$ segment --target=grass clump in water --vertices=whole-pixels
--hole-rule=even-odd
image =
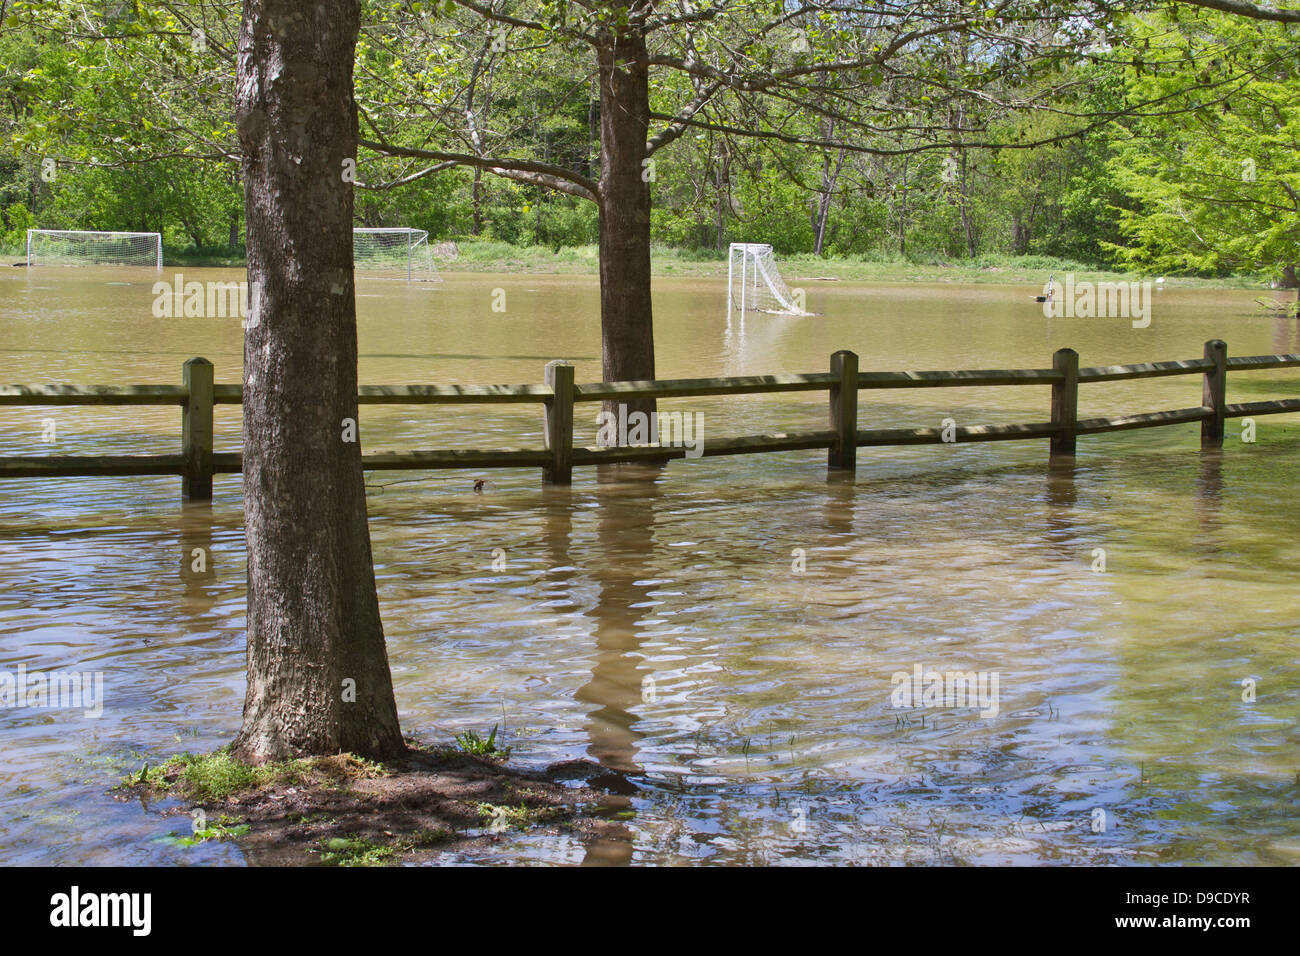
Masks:
[[[321,859],[324,864],[336,866],[382,866],[388,864],[397,851],[394,846],[386,845],[358,837],[351,838],[335,837],[324,842],[322,846]]]
[[[385,866],[391,864],[396,856],[449,841],[454,835],[451,831],[436,827],[417,831],[404,838],[400,837],[386,843],[360,836],[334,837],[319,843],[322,864],[346,867],[359,866]]]
[[[456,742],[464,752],[477,756],[495,757],[504,759],[509,757],[512,748],[496,746],[496,738],[499,725],[494,725],[487,738],[482,737],[472,730],[468,730],[456,737]]]
[[[251,827],[237,818],[222,816],[216,821],[204,827],[192,830],[191,835],[182,837],[172,836],[164,838],[164,842],[181,847],[190,847],[210,841],[228,840],[248,833]]]
[[[502,832],[508,828],[525,829],[555,819],[563,815],[563,811],[559,808],[546,806],[538,807],[530,807],[521,802],[517,807],[506,805],[496,805],[489,803],[480,803],[477,807],[478,812],[490,832]]]
[[[221,802],[238,793],[281,784],[298,784],[319,773],[335,778],[376,776],[383,773],[383,766],[349,754],[320,758],[304,758],[253,766],[236,759],[227,746],[208,754],[183,753],[153,768],[146,762],[141,771],[126,778],[122,786],[133,788],[144,787],[159,793],[184,796],[197,803]]]

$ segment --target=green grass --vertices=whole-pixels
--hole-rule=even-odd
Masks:
[[[777,254],[777,263],[787,283],[815,279],[885,282],[1044,284],[1048,275],[1074,272],[1076,280],[1107,281],[1155,279],[1155,272],[1120,272],[1098,265],[1045,256],[982,255],[972,259],[932,254],[900,255],[883,253],[836,257],[822,257],[806,254]],[[444,272],[597,275],[599,267],[598,246],[589,245],[555,248],[548,246],[518,246],[490,239],[458,239],[459,257],[453,261],[438,261]],[[656,244],[652,246],[652,271],[655,276],[725,277],[727,273],[727,250],[677,248]],[[1265,288],[1265,276],[1240,275],[1221,278],[1167,276],[1166,287]],[[165,267],[244,267],[244,257],[213,254],[165,254]],[[22,248],[0,248],[0,262],[20,261],[26,253]]]
[[[496,745],[496,737],[499,725],[494,725],[488,736],[485,739],[472,730],[468,730],[454,738],[462,751],[477,756],[507,758],[512,750],[508,747],[503,748]]]
[[[419,848],[433,846],[450,840],[454,835],[450,831],[439,828],[415,831],[409,836],[386,844],[360,837],[333,837],[318,844],[322,862],[328,865],[344,867],[363,866],[368,867],[389,865],[397,854],[411,852]]]
[[[1048,275],[1074,273],[1076,281],[1133,281],[1156,278],[1156,273],[1114,271],[1103,266],[1047,256],[1016,256],[991,254],[969,259],[930,254],[902,257],[886,253],[840,257],[820,257],[810,254],[777,254],[777,264],[787,282],[815,279],[901,283],[914,282],[995,283],[1043,285]],[[597,274],[599,261],[597,246],[564,247],[557,251],[548,246],[516,246],[493,240],[461,240],[459,259],[438,264],[445,272],[486,272],[540,274]],[[681,249],[655,244],[652,248],[652,273],[657,276],[724,278],[727,274],[727,252],[708,249]],[[1266,284],[1260,276],[1244,275],[1221,278],[1166,276],[1166,287],[1260,288]]]
[[[557,817],[565,812],[559,807],[543,807],[531,808],[521,802],[517,807],[506,805],[496,805],[489,803],[480,803],[477,807],[479,815],[487,826],[497,822],[497,829],[513,828],[524,829]]]
[[[356,866],[382,866],[388,864],[397,851],[396,847],[378,843],[361,838],[348,838],[336,837],[325,841],[322,846],[321,860],[328,865],[349,867]]]
[[[191,835],[183,837],[171,836],[165,837],[162,842],[181,847],[190,847],[211,841],[227,840],[244,835],[250,831],[250,825],[228,816],[222,816],[216,821],[203,828],[193,830]]]
[[[209,803],[222,801],[234,794],[271,785],[301,783],[318,762],[317,757],[271,763],[255,767],[234,758],[227,747],[208,754],[185,753],[169,759],[159,766],[151,766],[146,762],[142,770],[125,778],[122,785],[133,786],[144,784],[159,792],[182,792],[195,803]],[[380,765],[353,756],[350,763],[364,775],[382,772]]]

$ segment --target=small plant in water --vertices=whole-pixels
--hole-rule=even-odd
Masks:
[[[494,725],[487,738],[483,738],[472,730],[467,730],[455,738],[457,743],[464,752],[478,756],[508,758],[512,748],[496,746],[496,738],[499,725]]]
[[[223,816],[204,828],[194,830],[189,836],[178,837],[174,835],[163,838],[162,842],[181,847],[191,847],[203,843],[216,840],[228,840],[248,833],[250,829],[250,824],[240,822],[237,818]]]
[[[363,866],[383,866],[389,864],[397,849],[360,837],[335,837],[320,843],[321,861],[327,865],[344,867]]]
[[[479,815],[491,832],[502,832],[511,827],[523,829],[542,823],[552,821],[562,815],[563,811],[555,807],[530,807],[521,801],[518,806],[496,805],[489,803],[479,803],[477,807]]]

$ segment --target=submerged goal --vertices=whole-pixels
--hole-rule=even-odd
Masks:
[[[50,265],[81,266],[94,265],[119,265],[152,267],[161,270],[163,266],[161,234],[154,232],[131,232],[28,229],[26,235],[27,266]]]
[[[428,241],[428,231],[411,228],[354,228],[354,275],[358,278],[396,279],[411,282],[436,282],[441,281]]]
[[[776,267],[771,244],[731,243],[729,249],[728,288],[728,315],[733,307],[738,309],[742,316],[748,311],[793,315],[809,315],[804,306],[802,290],[793,291],[787,286]]]

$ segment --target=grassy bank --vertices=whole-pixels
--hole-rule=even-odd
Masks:
[[[1092,265],[1052,257],[987,255],[972,259],[923,255],[905,258],[895,256],[819,257],[809,254],[777,255],[778,267],[788,283],[818,279],[895,283],[1000,283],[1042,286],[1053,273],[1060,279],[1072,272],[1077,281],[1124,281],[1155,280],[1154,273],[1112,271]],[[597,275],[599,253],[595,245],[554,248],[541,246],[524,247],[496,241],[460,241],[458,255],[452,260],[438,259],[439,268],[445,272]],[[727,274],[727,253],[710,250],[686,250],[655,245],[652,250],[652,269],[654,276],[722,277]],[[1165,286],[1267,289],[1266,277],[1241,275],[1222,278],[1166,276]],[[243,257],[166,254],[166,268],[201,267],[243,267]],[[23,258],[22,249],[4,253],[5,261],[16,262]]]
[[[1021,283],[1041,285],[1054,273],[1059,279],[1072,272],[1077,281],[1155,280],[1153,274],[1112,271],[1068,260],[1038,256],[983,256],[973,260],[920,256],[914,258],[882,257],[820,257],[809,254],[777,255],[778,267],[786,280],[823,279],[888,282]],[[447,272],[516,272],[538,274],[594,274],[599,270],[596,246],[567,247],[556,250],[545,247],[521,247],[490,241],[460,243],[457,260],[439,264]],[[655,246],[652,250],[652,270],[655,276],[719,277],[727,275],[727,253]],[[1260,288],[1267,284],[1254,275],[1213,278],[1168,276],[1166,286]]]

